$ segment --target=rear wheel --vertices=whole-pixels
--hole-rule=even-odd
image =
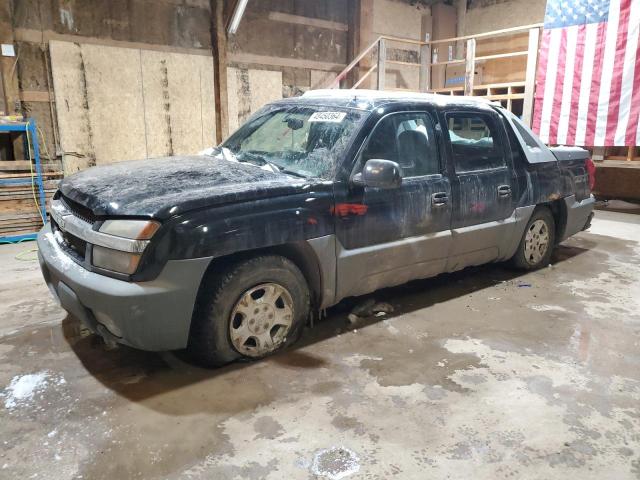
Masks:
[[[549,265],[555,241],[555,221],[549,209],[542,207],[535,210],[529,221],[525,230],[517,251],[512,260],[515,267],[526,270],[533,270]]]
[[[304,277],[294,263],[283,257],[271,255],[258,257],[237,263],[221,273],[207,276],[200,289],[190,334],[189,349],[197,361],[208,366],[219,366],[240,358],[252,359],[264,357],[294,342],[299,336],[309,313],[309,291]]]

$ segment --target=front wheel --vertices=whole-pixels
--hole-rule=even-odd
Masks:
[[[526,227],[516,253],[512,259],[513,265],[517,268],[527,270],[533,270],[549,265],[555,241],[555,221],[549,209],[542,207],[535,210],[530,219]]]
[[[294,342],[299,336],[309,313],[309,291],[305,278],[294,263],[282,256],[266,255],[236,263],[221,273],[208,275],[200,288],[190,335],[189,350],[198,362],[208,366],[219,366],[240,358],[253,359],[264,357]]]

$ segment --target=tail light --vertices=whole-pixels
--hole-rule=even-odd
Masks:
[[[586,160],[586,168],[588,173],[589,179],[589,186],[590,190],[593,190],[595,186],[596,176],[596,167],[593,161],[590,158]]]

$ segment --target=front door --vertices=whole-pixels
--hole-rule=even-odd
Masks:
[[[499,258],[501,247],[510,232],[509,227],[513,224],[509,220],[514,212],[514,195],[512,181],[512,169],[505,132],[496,112],[488,107],[479,109],[466,108],[462,110],[445,110],[442,117],[449,137],[450,171],[452,178],[453,207],[452,214],[452,247],[447,269],[451,271],[492,261]]]
[[[360,151],[352,176],[360,171],[368,159],[383,159],[397,162],[401,167],[403,178],[401,186],[393,189],[381,189],[351,184],[336,192],[335,218],[337,239],[337,298],[364,294],[386,286],[402,284],[412,279],[432,276],[444,270],[451,239],[450,231],[451,209],[451,188],[449,180],[442,167],[440,151],[441,145],[436,134],[434,116],[428,111],[417,111],[390,113],[379,120]]]

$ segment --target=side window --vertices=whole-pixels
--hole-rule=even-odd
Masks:
[[[498,168],[505,166],[504,150],[501,144],[497,126],[494,118],[488,114],[469,112],[452,112],[445,115],[451,143],[455,168],[457,173],[477,171]]]
[[[530,149],[538,149],[539,151],[539,146],[535,139],[532,136],[526,129],[522,123],[521,123],[520,119],[514,116],[513,119],[513,123],[518,131],[519,134],[526,145]]]
[[[520,142],[519,142],[513,129],[506,119],[502,119],[504,129],[507,133],[507,138],[509,145],[509,149],[513,165],[522,165],[526,163],[526,159]]]
[[[384,159],[396,162],[401,166],[404,177],[412,177],[440,173],[440,164],[434,126],[428,114],[417,112],[392,114],[382,119],[375,127],[363,152],[361,165],[369,159]]]

